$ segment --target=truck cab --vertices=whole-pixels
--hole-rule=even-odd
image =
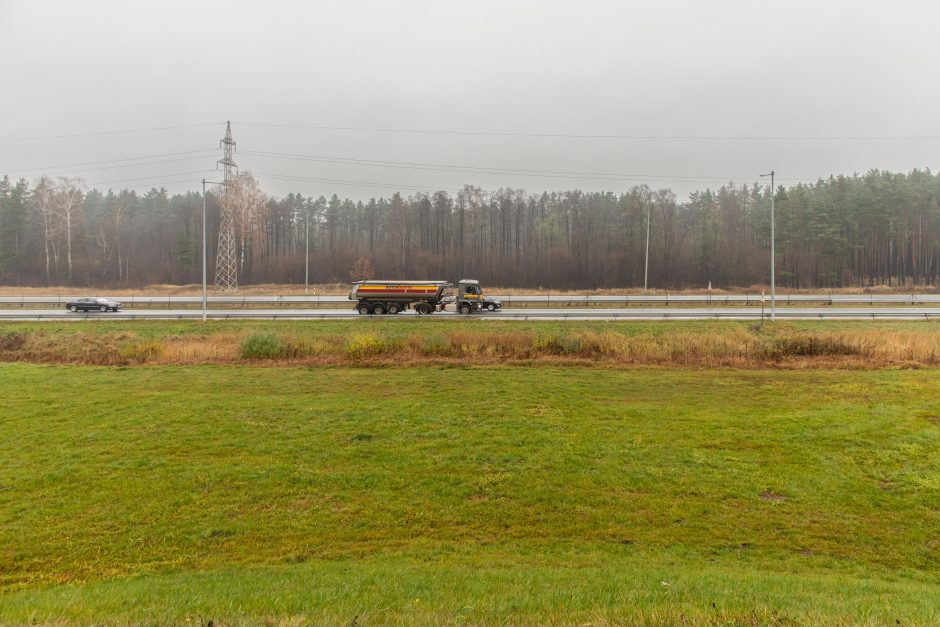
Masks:
[[[462,314],[466,314],[483,309],[491,311],[501,308],[501,304],[500,300],[484,297],[479,281],[475,280],[463,279],[458,282],[458,292],[456,300],[456,307],[458,312]]]

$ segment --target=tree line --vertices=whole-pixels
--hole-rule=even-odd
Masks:
[[[440,192],[374,198],[366,202],[291,193],[282,198],[266,197],[250,174],[242,174],[226,195],[217,190],[207,194],[209,278],[213,276],[221,202],[234,211],[239,283],[303,283],[305,248],[309,246],[310,283],[347,282],[366,266],[380,278],[445,279],[476,278],[489,285],[559,289],[638,287],[643,285],[649,222],[649,287],[656,288],[747,286],[769,282],[771,190],[766,186],[729,184],[693,193],[683,202],[670,190],[639,185],[622,192],[555,191],[534,194],[510,187],[488,192],[469,184],[456,193]],[[0,284],[134,286],[157,283],[186,284],[201,282],[202,197],[200,192],[170,195],[164,188],[147,191],[86,189],[78,179],[43,177],[34,181],[0,179]],[[795,288],[936,284],[940,273],[940,176],[925,170],[897,173],[873,170],[863,175],[833,177],[773,190],[776,216],[777,283]]]

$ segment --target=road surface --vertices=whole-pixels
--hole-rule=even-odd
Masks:
[[[410,311],[395,315],[361,316],[350,308],[334,309],[257,309],[209,309],[207,315],[211,319],[360,319],[365,325],[371,320],[397,318],[410,320],[415,322],[464,318],[470,320],[682,320],[717,319],[758,320],[762,317],[761,309],[756,307],[644,307],[611,309],[597,308],[539,308],[505,309],[494,312],[481,312],[465,316],[452,312],[440,312],[421,317]],[[13,308],[0,310],[0,320],[168,320],[193,320],[202,318],[200,309],[137,309],[118,312],[84,312],[72,313],[63,309],[35,309]],[[923,320],[940,318],[940,307],[862,307],[844,308],[828,307],[790,307],[777,309],[777,319],[822,319],[839,320],[862,319]],[[770,319],[769,307],[763,311],[763,319]]]
[[[736,294],[726,295],[694,294],[671,294],[663,292],[641,295],[553,295],[549,293],[534,295],[488,295],[501,300],[507,306],[517,303],[561,304],[601,304],[609,306],[627,306],[631,304],[692,304],[713,305],[730,304],[759,306],[762,301],[761,294]],[[76,294],[72,295],[0,295],[0,307],[34,307],[42,305],[63,306],[68,301],[90,296],[107,296],[120,301],[127,307],[148,306],[166,306],[201,303],[201,295],[174,296],[99,294]],[[940,294],[792,294],[777,293],[777,306],[798,303],[859,304],[940,305]],[[209,304],[300,306],[305,305],[333,305],[340,308],[351,303],[347,295],[221,295],[213,294],[206,297]],[[763,302],[770,307],[770,294],[763,296]]]

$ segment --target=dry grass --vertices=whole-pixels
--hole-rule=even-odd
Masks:
[[[230,362],[239,359],[239,344],[240,338],[233,334],[221,333],[207,336],[188,336],[171,338],[164,342],[160,361],[164,363],[180,364],[219,363]]]
[[[221,331],[142,338],[132,331],[47,333],[42,330],[0,332],[0,361],[104,365],[257,363],[301,365],[364,365],[369,366],[526,364],[539,362],[620,366],[780,367],[797,368],[825,366],[855,368],[910,367],[933,367],[940,364],[940,333],[928,329],[910,330],[857,328],[843,331],[800,330],[782,326],[774,329],[735,325],[714,332],[676,331],[661,333],[633,333],[616,330],[499,330],[477,329],[416,332],[408,336],[394,337],[379,330],[347,334],[279,332],[276,324],[262,330]]]

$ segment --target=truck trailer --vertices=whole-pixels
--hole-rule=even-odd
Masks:
[[[453,303],[459,313],[466,314],[483,309],[495,310],[502,306],[498,300],[484,298],[479,281],[465,279],[458,282],[457,296],[451,295],[452,283],[445,281],[402,281],[370,280],[355,282],[348,299],[358,301],[355,308],[361,315],[376,314],[395,314],[413,307],[417,314],[425,315],[437,311],[444,311],[447,305]]]

